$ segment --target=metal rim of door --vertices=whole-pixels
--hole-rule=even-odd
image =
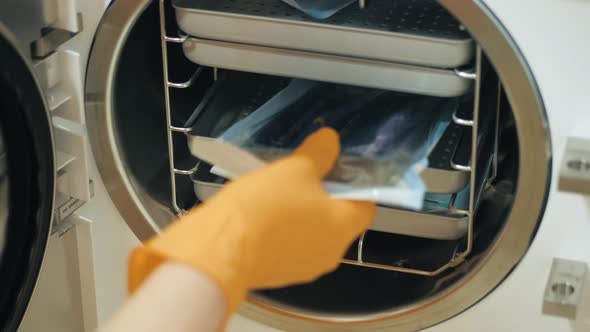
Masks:
[[[7,210],[7,217],[0,221],[0,225],[5,233],[4,245],[0,250],[0,280],[4,288],[0,295],[0,331],[11,331],[17,329],[26,310],[40,271],[51,227],[55,189],[55,168],[53,135],[45,101],[30,64],[16,46],[14,37],[0,24],[0,94],[0,124],[6,156],[6,171],[5,176],[8,180],[6,196],[0,202],[0,208]]]
[[[482,2],[467,0],[440,0],[441,4],[448,8],[472,34],[489,57],[505,86],[514,114],[519,140],[519,182],[512,210],[503,229],[485,257],[461,280],[441,294],[422,302],[387,312],[350,317],[338,317],[307,312],[286,310],[252,298],[241,308],[241,314],[270,326],[290,330],[323,331],[362,331],[391,328],[397,331],[412,331],[431,326],[457,315],[482,299],[489,293],[512,271],[529,247],[543,214],[547,198],[551,171],[551,150],[547,119],[541,97],[529,67],[517,46],[501,23]],[[114,87],[113,78],[121,50],[134,23],[149,4],[148,0],[135,0],[124,3],[115,2],[99,28],[89,63],[86,89],[87,97],[87,116],[91,141],[100,172],[113,200],[131,228],[141,240],[154,234],[173,218],[173,214],[160,211],[152,205],[145,192],[133,185],[125,166],[121,161],[122,153],[117,145],[117,134],[113,131],[114,111],[111,101]]]

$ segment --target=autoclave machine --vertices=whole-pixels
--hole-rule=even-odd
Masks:
[[[588,71],[584,63],[590,53],[590,46],[580,42],[589,28],[583,17],[590,12],[589,4],[522,1],[516,4],[505,1],[360,1],[321,21],[309,18],[279,0],[163,1],[119,0],[108,5],[63,1],[56,6],[39,1],[2,6],[3,40],[3,99],[3,115],[2,204],[9,207],[1,220],[6,235],[1,264],[6,270],[10,260],[24,263],[4,282],[20,286],[21,293],[5,294],[6,313],[18,324],[36,280],[50,229],[49,247],[60,247],[48,254],[23,329],[42,317],[38,309],[52,293],[43,289],[59,287],[43,278],[59,268],[78,282],[64,285],[77,290],[69,297],[83,304],[80,314],[87,329],[105,320],[124,299],[125,261],[128,248],[158,232],[189,207],[204,201],[223,185],[223,180],[210,172],[210,166],[190,155],[198,136],[213,136],[263,105],[295,78],[458,102],[447,129],[428,156],[428,166],[420,173],[429,193],[421,211],[381,206],[372,228],[352,246],[337,271],[313,283],[283,289],[254,292],[230,326],[232,330],[356,331],[389,330],[523,329],[587,331],[589,315],[584,287],[590,255],[584,233],[589,231],[588,187]],[[74,272],[52,261],[75,252]],[[15,20],[17,10],[29,6],[29,20]],[[27,238],[17,250],[14,233]],[[31,216],[17,213],[36,209],[40,212]],[[31,165],[30,175],[16,164]],[[556,22],[549,27],[545,18],[551,16]]]

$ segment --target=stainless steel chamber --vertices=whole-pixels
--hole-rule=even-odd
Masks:
[[[495,172],[482,191],[480,200],[473,192],[467,212],[468,227],[464,238],[445,240],[381,233],[369,233],[350,251],[346,263],[336,272],[308,285],[253,293],[241,313],[269,325],[291,330],[324,331],[397,329],[415,330],[436,324],[461,312],[487,295],[505,278],[524,255],[535,233],[544,208],[551,166],[548,132],[543,106],[529,69],[515,44],[490,11],[479,1],[443,1],[439,3],[462,24],[474,41],[477,56],[464,67],[444,70],[463,82],[476,78],[474,86],[463,91],[474,91],[475,110],[472,117],[456,114],[455,121],[475,130],[470,139],[471,164],[464,165],[472,185],[476,178],[476,165],[484,164],[482,155],[495,156],[489,160]],[[252,34],[244,36],[224,30],[218,35],[195,36],[224,40],[200,42],[178,34],[172,7],[161,13],[156,2],[134,0],[114,2],[103,19],[96,36],[89,64],[86,86],[86,112],[93,149],[105,184],[123,217],[140,238],[145,239],[165,227],[178,213],[197,202],[189,173],[198,161],[190,155],[183,126],[207,96],[207,92],[221,73],[230,70],[253,71],[259,74],[299,75],[311,63],[344,65],[336,68],[353,69],[355,74],[345,77],[328,75],[334,71],[315,70],[313,78],[327,81],[355,83],[353,76],[362,77],[363,70],[378,65],[408,69],[433,59],[421,59],[415,64],[384,63],[382,54],[366,56],[359,60],[354,47],[340,55],[316,56],[318,45],[304,45],[298,50],[285,50],[270,37],[259,43]],[[477,147],[480,116],[501,114],[491,132],[501,134],[497,146],[480,156]],[[261,23],[279,25],[287,34],[318,27],[298,20],[287,28],[282,17],[267,19]],[[294,66],[280,71],[256,62],[256,57],[271,54],[273,61],[297,60]],[[347,27],[330,32],[344,36],[355,33],[356,41],[371,42],[363,29]],[[185,32],[197,35],[204,27],[189,27],[191,11],[178,17]],[[217,107],[196,123],[203,130],[215,124],[214,115],[222,109]],[[444,87],[435,84],[426,92],[423,85],[407,88],[414,92],[438,94]],[[382,88],[396,75],[383,77],[381,85],[363,81],[366,86]],[[380,41],[396,43],[398,35],[379,34]],[[247,45],[248,56],[233,43],[245,41],[262,45]],[[243,56],[249,65],[244,67],[238,62],[227,62],[235,56]],[[223,14],[201,18],[228,20],[236,17]],[[489,69],[487,81],[477,79],[484,67]],[[240,16],[241,24],[257,25]],[[380,222],[387,224],[393,217],[385,215]],[[161,17],[168,18],[160,31]],[[400,81],[394,81],[391,88],[400,87]],[[204,47],[204,53],[192,53]],[[367,255],[360,259],[359,251]],[[184,43],[184,48],[173,43]]]

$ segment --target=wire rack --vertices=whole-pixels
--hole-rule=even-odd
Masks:
[[[478,45],[476,52],[476,67],[475,72],[471,73],[456,71],[460,75],[469,75],[470,78],[475,80],[473,113],[465,114],[459,114],[455,113],[452,118],[454,123],[471,128],[472,133],[471,152],[470,162],[468,165],[450,164],[454,169],[470,173],[470,188],[468,209],[466,210],[456,208],[454,203],[457,197],[456,194],[452,196],[448,209],[450,212],[466,216],[468,220],[468,226],[466,244],[465,250],[459,251],[457,247],[450,261],[436,269],[431,271],[403,267],[401,266],[378,264],[365,261],[363,253],[366,232],[359,239],[357,245],[357,260],[343,259],[343,263],[419,275],[428,276],[436,276],[449,269],[457,266],[465,261],[472,251],[474,239],[474,223],[476,208],[478,191],[475,189],[478,187],[477,168],[482,166],[478,164],[478,145],[480,117],[480,100],[482,80],[482,68],[483,52]],[[492,161],[490,177],[486,179],[486,185],[492,182],[497,173],[497,159],[499,140],[499,124],[501,85],[498,85],[498,97],[494,121]]]
[[[364,255],[365,238],[366,232],[358,239],[357,248],[357,259],[342,259],[342,263],[360,266],[426,276],[435,276],[464,262],[473,249],[474,233],[474,220],[476,208],[478,180],[477,176],[478,158],[478,151],[480,98],[482,83],[482,69],[483,53],[479,45],[476,50],[476,64],[474,70],[456,70],[456,75],[471,79],[475,81],[473,112],[468,114],[453,114],[453,123],[471,128],[471,157],[468,165],[451,164],[452,168],[461,171],[470,173],[470,187],[468,210],[456,208],[454,204],[457,194],[453,195],[448,208],[450,212],[467,216],[468,226],[465,249],[461,251],[457,247],[449,262],[436,269],[428,271],[400,266],[379,264],[366,261]],[[169,82],[168,59],[168,44],[182,44],[188,39],[187,35],[181,33],[176,37],[167,36],[166,25],[165,0],[159,0],[160,31],[161,41],[163,73],[164,77],[165,105],[169,162],[169,170],[173,208],[179,216],[186,212],[178,203],[176,180],[176,176],[190,176],[198,170],[198,164],[190,169],[180,169],[175,166],[174,149],[173,139],[175,134],[187,134],[192,128],[176,126],[172,123],[170,96],[171,89],[184,89],[190,87],[203,72],[204,67],[200,67],[184,82]],[[496,110],[491,174],[487,182],[488,183],[495,177],[497,165],[498,135],[499,129],[499,99],[501,90],[499,85],[498,92],[498,106]],[[366,4],[365,0],[358,0],[359,8],[364,8]],[[218,71],[214,67],[214,80]]]
[[[167,142],[169,162],[169,172],[171,187],[171,194],[172,206],[178,216],[186,212],[178,203],[176,179],[176,175],[189,176],[198,170],[198,164],[190,169],[180,169],[175,166],[174,145],[174,137],[175,133],[180,133],[184,134],[190,131],[190,128],[180,126],[176,126],[172,123],[172,119],[170,99],[170,93],[171,89],[186,89],[193,85],[196,80],[203,71],[203,67],[198,67],[194,73],[184,82],[170,82],[169,78],[168,63],[168,44],[182,44],[189,36],[180,34],[178,37],[171,37],[166,34],[166,25],[165,0],[159,0],[159,8],[160,30],[164,85],[165,108],[167,131]]]

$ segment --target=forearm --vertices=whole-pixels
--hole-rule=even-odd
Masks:
[[[175,263],[165,263],[153,273],[128,301],[121,311],[117,313],[110,323],[99,331],[101,332],[156,331],[218,331],[221,327],[226,310],[222,292],[216,284],[205,275],[187,266]]]
[[[192,210],[132,253],[129,262],[129,287],[136,295],[107,329],[114,332],[134,330],[151,331],[214,331],[222,328],[226,318],[237,310],[249,291],[260,289],[271,289],[309,282],[337,268],[340,260],[354,240],[367,229],[375,217],[376,203],[347,201],[332,198],[322,187],[322,179],[329,173],[339,154],[339,138],[335,130],[324,128],[311,136],[291,155],[261,169],[253,171],[228,184],[214,197]],[[169,265],[154,272],[155,267],[165,262],[182,262],[188,266]]]

